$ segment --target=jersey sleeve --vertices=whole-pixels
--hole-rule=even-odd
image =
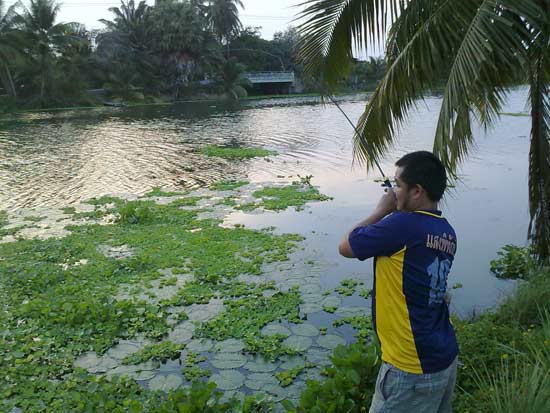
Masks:
[[[390,256],[402,249],[406,244],[406,239],[410,232],[410,228],[408,228],[410,224],[407,214],[396,212],[389,216],[374,224],[357,228],[352,231],[349,236],[349,243],[356,258],[362,261],[375,256]]]

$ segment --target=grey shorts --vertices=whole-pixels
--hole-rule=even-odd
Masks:
[[[425,374],[414,374],[405,372],[388,363],[383,362],[378,375],[375,392],[369,413],[446,413],[452,412],[452,398],[456,382],[457,364],[457,359],[446,369],[437,373]]]

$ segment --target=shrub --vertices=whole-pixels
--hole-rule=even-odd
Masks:
[[[380,365],[379,348],[373,344],[367,345],[360,343],[355,343],[347,347],[338,345],[331,358],[333,365],[326,370],[327,379],[322,383],[315,381],[307,381],[307,387],[302,394],[299,405],[295,407],[290,401],[282,401],[287,412],[294,413],[320,412],[333,413],[347,412],[351,413],[368,411],[375,388],[376,379]]]

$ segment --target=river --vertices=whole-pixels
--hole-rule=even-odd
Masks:
[[[376,172],[367,173],[359,166],[352,167],[352,129],[334,106],[321,104],[316,98],[295,98],[247,101],[228,106],[220,103],[186,103],[170,106],[153,106],[31,113],[0,121],[0,209],[12,210],[65,206],[106,194],[143,194],[156,185],[167,189],[197,188],[222,179],[246,178],[252,182],[285,182],[300,176],[313,175],[312,182],[323,193],[334,197],[333,201],[310,204],[304,213],[291,210],[280,213],[254,213],[234,212],[225,219],[230,223],[241,223],[254,228],[276,226],[278,232],[297,232],[306,236],[303,254],[307,254],[316,260],[324,288],[335,287],[344,277],[364,277],[367,285],[372,282],[372,265],[338,257],[336,247],[343,233],[372,210],[382,193]],[[497,279],[489,272],[489,262],[504,244],[525,245],[529,219],[527,183],[530,117],[504,115],[492,130],[475,129],[476,146],[460,169],[461,180],[446,197],[440,209],[457,230],[458,252],[450,277],[450,286],[459,283],[463,286],[453,290],[452,310],[463,318],[493,306],[513,288],[514,283]],[[414,150],[431,149],[441,98],[433,95],[420,103],[401,132],[397,143],[381,164],[388,175],[393,175],[393,164],[400,155]],[[233,161],[205,157],[199,152],[202,146],[210,144],[261,147],[278,151],[278,156],[247,161]],[[341,97],[342,107],[355,122],[365,107],[366,95]],[[528,90],[519,88],[511,93],[505,112],[525,112]]]

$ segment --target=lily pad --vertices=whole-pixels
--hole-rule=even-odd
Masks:
[[[169,334],[167,340],[177,344],[185,344],[191,340],[193,336],[193,330],[187,326],[176,326]]]
[[[314,347],[307,350],[306,354],[307,360],[313,363],[318,365],[323,366],[330,364],[330,357],[332,353],[328,350],[323,348]]]
[[[342,303],[342,299],[340,297],[334,296],[328,296],[324,298],[321,303],[324,307],[339,307],[341,304]]]
[[[213,348],[214,344],[213,340],[208,339],[204,339],[200,338],[202,339],[194,339],[190,341],[186,344],[186,349],[193,352],[205,352],[209,351]]]
[[[119,362],[107,356],[103,356],[99,364],[93,367],[88,368],[88,372],[91,373],[105,373],[110,370],[116,368],[119,364]]]
[[[215,351],[227,353],[236,353],[241,352],[244,348],[244,344],[241,340],[233,339],[228,339],[223,341],[219,342],[215,345]]]
[[[132,343],[128,342],[121,342],[108,350],[106,354],[110,357],[116,360],[122,361],[127,355],[132,354],[140,350],[141,347],[137,344]]]
[[[319,330],[314,326],[310,324],[303,323],[301,324],[295,325],[291,327],[292,332],[297,335],[301,336],[312,337],[319,335]]]
[[[285,356],[281,358],[283,362],[280,367],[285,370],[293,369],[294,368],[299,367],[303,367],[304,366],[306,362],[305,358],[298,356]]]
[[[323,310],[323,308],[320,304],[312,303],[306,303],[300,305],[300,311],[305,314],[309,314],[319,312]]]
[[[283,344],[293,350],[298,352],[302,352],[306,350],[310,347],[312,343],[312,339],[308,337],[300,336],[291,336],[283,341]]]
[[[244,384],[245,378],[243,374],[235,370],[223,370],[216,374],[212,375],[210,380],[214,382],[220,390],[235,390],[239,388]]]
[[[179,376],[172,374],[164,376],[158,376],[152,379],[149,383],[149,388],[154,391],[159,390],[166,392],[179,388],[183,383],[183,379]]]
[[[264,386],[262,390],[268,393],[272,396],[273,401],[278,402],[286,398],[287,392],[286,394],[286,389],[285,389],[278,384],[274,384],[276,385],[268,385]]]
[[[258,356],[253,359],[249,361],[244,365],[244,369],[257,373],[264,373],[271,372],[275,371],[278,367],[280,363],[275,363],[267,360],[260,356]]]
[[[338,345],[342,344],[346,345],[346,340],[342,337],[337,335],[331,334],[328,335],[320,336],[317,340],[318,345],[324,348],[331,349],[335,349]]]
[[[321,287],[320,285],[312,284],[306,284],[308,285],[303,285],[299,287],[299,291],[303,294],[309,294],[320,293],[321,289]]]
[[[98,356],[95,352],[88,352],[83,355],[77,359],[74,363],[75,367],[79,367],[87,370],[96,366],[100,364],[102,358]]]
[[[289,336],[291,335],[291,331],[287,328],[280,324],[269,324],[264,327],[261,331],[262,335],[270,336],[278,334],[282,335]]]
[[[304,303],[320,303],[323,299],[324,297],[320,294],[316,293],[313,293],[309,294],[305,294],[301,295],[301,297]]]
[[[336,310],[335,314],[338,316],[343,317],[350,317],[358,315],[365,315],[366,311],[366,309],[362,307],[341,307]]]
[[[253,390],[262,390],[265,386],[269,386],[278,385],[278,380],[274,375],[266,373],[254,373],[247,376],[245,383],[246,387]]]
[[[218,353],[215,358],[211,360],[211,364],[216,368],[221,369],[232,369],[239,368],[245,365],[247,361],[247,357],[241,354],[237,353]]]

